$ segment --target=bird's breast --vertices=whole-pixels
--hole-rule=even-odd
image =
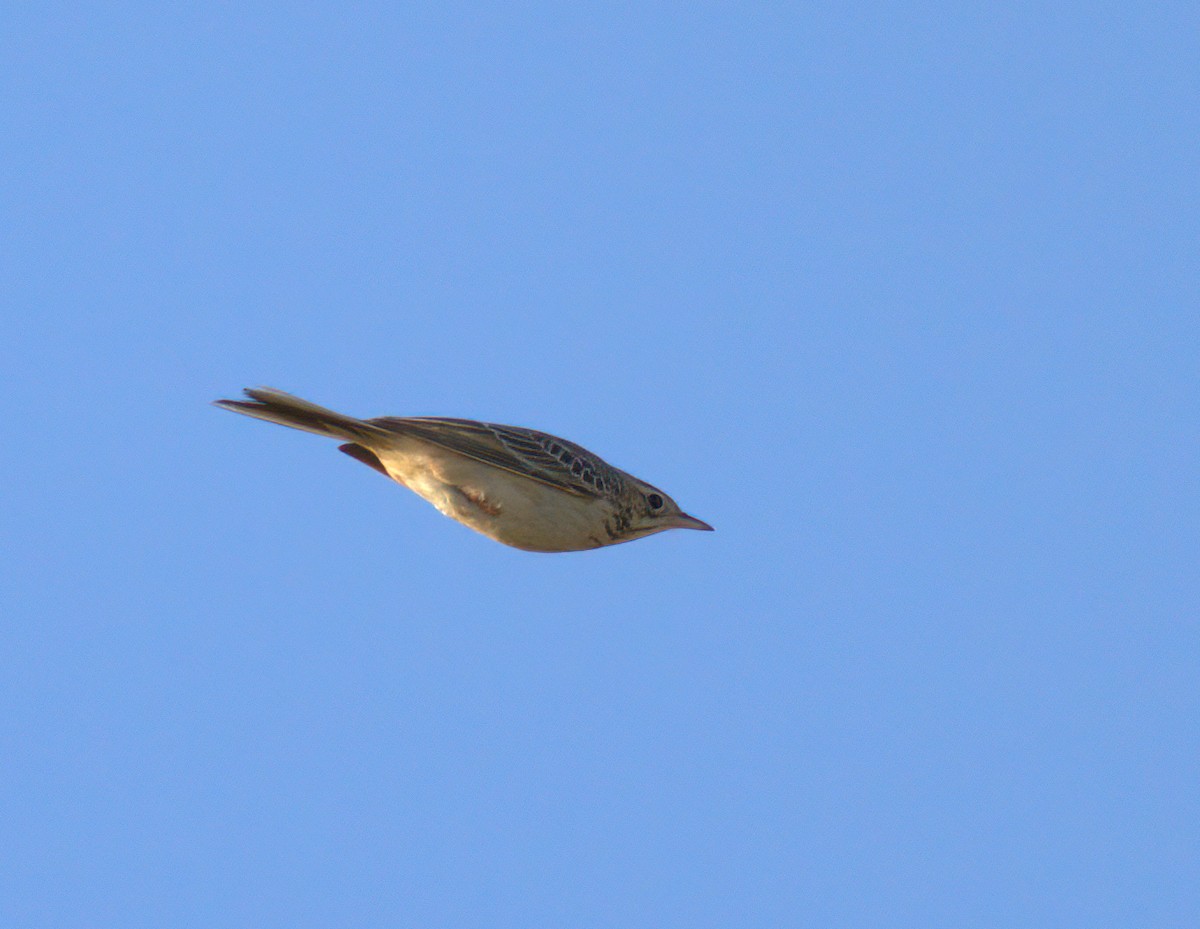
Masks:
[[[557,552],[591,549],[619,541],[611,536],[613,505],[602,498],[565,492],[542,482],[460,456],[421,448],[407,454],[396,452],[379,454],[390,475],[436,507],[440,512],[497,541],[523,550]]]

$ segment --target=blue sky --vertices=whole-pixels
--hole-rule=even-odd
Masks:
[[[1197,20],[1191,5],[749,4],[116,4],[11,9],[0,39],[0,155],[4,501],[0,509],[0,924],[25,927],[1007,927],[1195,926],[1200,918],[1198,711],[1200,324]],[[571,438],[667,491],[717,532],[675,532],[596,552],[549,556],[512,551],[469,532],[317,438],[230,415],[208,402],[263,383],[357,415],[450,415],[532,426]]]

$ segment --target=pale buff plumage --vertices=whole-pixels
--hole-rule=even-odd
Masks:
[[[444,514],[497,541],[528,551],[553,552],[584,550],[624,542],[672,528],[711,530],[709,525],[684,513],[666,493],[616,468],[574,443],[529,429],[459,419],[387,417],[363,420],[345,416],[276,389],[245,389],[249,401],[217,400],[217,407],[348,442],[339,449],[419,494]]]

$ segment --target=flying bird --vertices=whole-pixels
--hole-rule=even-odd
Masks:
[[[271,388],[244,389],[249,400],[216,400],[216,406],[253,417],[344,441],[338,449],[418,494],[447,516],[498,542],[527,551],[554,552],[586,550],[633,540],[672,528],[712,530],[710,525],[687,514],[663,491],[614,467],[578,445],[536,430],[461,419],[425,417],[356,419]]]

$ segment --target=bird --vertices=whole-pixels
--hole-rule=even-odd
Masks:
[[[354,419],[277,389],[262,387],[243,390],[248,400],[217,399],[213,404],[223,409],[343,441],[338,449],[421,496],[445,515],[498,542],[529,552],[563,552],[588,550],[639,539],[671,528],[712,531],[712,526],[686,513],[663,491],[615,467],[575,443],[532,429],[463,419],[428,417]]]

